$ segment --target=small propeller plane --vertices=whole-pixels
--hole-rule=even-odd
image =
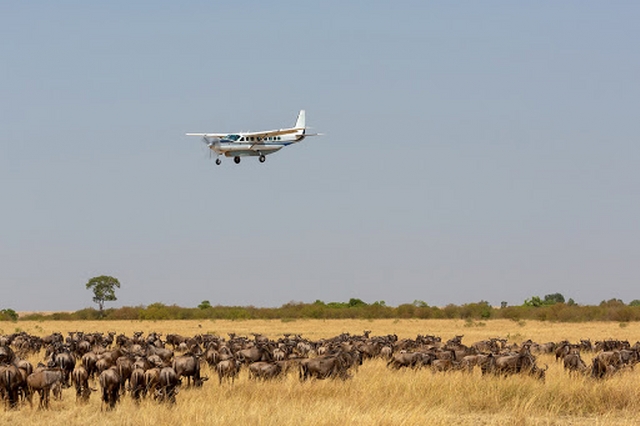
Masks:
[[[294,127],[285,129],[256,132],[221,133],[187,133],[186,136],[200,136],[205,144],[213,151],[217,154],[216,162],[217,166],[221,164],[220,154],[229,157],[233,157],[236,164],[240,163],[241,157],[250,156],[257,156],[262,164],[265,160],[267,155],[277,152],[284,147],[301,141],[308,136],[316,136],[321,134],[310,134],[306,133],[305,120],[305,110],[300,110]]]

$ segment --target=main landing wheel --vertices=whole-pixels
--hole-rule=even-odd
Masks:
[[[238,156],[234,157],[234,160],[235,164],[239,164],[241,160],[242,159]]]
[[[221,163],[221,159],[219,158],[218,157],[215,161],[216,165],[220,165]]]
[[[259,157],[259,161],[262,163],[264,163],[266,159],[267,158],[263,155],[260,155]]]

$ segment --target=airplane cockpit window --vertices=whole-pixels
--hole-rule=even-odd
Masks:
[[[227,135],[225,139],[229,140],[234,141],[234,142],[239,140],[240,139],[240,135],[234,134],[229,134],[231,135]]]

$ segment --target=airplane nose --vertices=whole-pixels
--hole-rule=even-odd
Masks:
[[[207,146],[208,148],[212,149],[215,147],[219,147],[219,139],[210,139],[206,137],[203,137],[202,140]]]

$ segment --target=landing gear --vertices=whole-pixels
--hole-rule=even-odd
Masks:
[[[259,161],[260,163],[264,163],[266,159],[267,158],[263,155],[260,155],[259,157]]]
[[[218,157],[215,161],[216,165],[220,165],[221,163],[221,159],[219,158]]]
[[[234,159],[235,164],[239,164],[241,160],[242,159],[238,156],[235,156]]]

